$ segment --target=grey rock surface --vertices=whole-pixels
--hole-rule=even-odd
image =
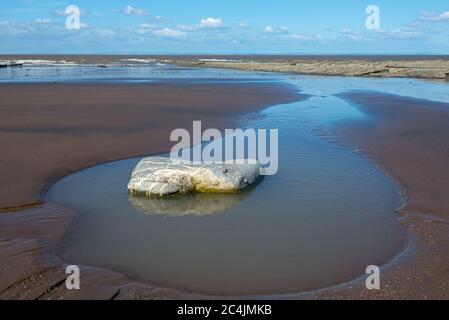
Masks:
[[[232,162],[227,162],[220,164],[196,163],[178,163],[172,162],[170,158],[158,157],[149,157],[141,160],[137,165],[133,171],[128,186],[129,192],[133,195],[143,194],[149,196],[163,196],[195,192],[220,193],[235,193],[240,191],[255,183],[260,174],[261,165],[255,160],[241,160],[236,163]]]

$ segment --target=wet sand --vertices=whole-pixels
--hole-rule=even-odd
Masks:
[[[204,126],[222,129],[236,127],[239,114],[255,111],[271,105],[289,102],[304,98],[287,86],[270,84],[246,84],[238,83],[214,84],[170,82],[155,84],[5,84],[0,86],[0,146],[2,153],[0,162],[0,227],[0,299],[119,299],[192,298],[193,296],[176,291],[138,284],[115,272],[81,265],[83,291],[69,291],[65,289],[65,262],[55,253],[55,244],[60,242],[68,225],[76,213],[71,210],[47,203],[40,206],[42,193],[48,185],[60,178],[80,169],[112,160],[168,151],[172,144],[169,140],[170,132],[177,127],[191,129],[193,120],[202,120]]]
[[[67,290],[65,284],[67,263],[58,256],[54,248],[62,239],[67,227],[76,213],[72,210],[49,203],[37,208],[19,212],[0,213],[0,299],[4,300],[17,299],[33,300],[82,299],[97,299],[101,300],[114,299],[190,299],[197,298],[197,296],[183,293],[175,290],[154,287],[133,282],[121,274],[105,269],[79,265],[80,269],[82,290]]]
[[[185,111],[182,117],[170,116],[158,109],[159,103],[147,101],[150,89],[136,90],[140,99],[157,110],[147,113],[166,116],[169,120],[162,125],[159,119],[150,120],[155,129],[144,134],[133,128],[138,127],[145,107],[138,103],[130,103],[134,112],[121,112],[118,106],[129,102],[129,94],[113,94],[121,91],[122,85],[109,92],[104,88],[90,85],[60,86],[57,92],[44,85],[6,85],[0,87],[2,102],[0,111],[2,150],[13,150],[1,156],[2,179],[19,174],[22,166],[32,164],[38,175],[29,170],[19,177],[24,181],[33,176],[33,186],[28,186],[24,183],[1,190],[2,201],[14,205],[39,200],[39,193],[48,181],[83,167],[111,159],[162,150],[165,142],[158,142],[171,125],[188,126],[196,115],[220,126],[223,120],[215,119],[223,116],[231,124],[233,113],[243,111],[241,95],[226,103],[219,102],[225,98],[211,87],[204,91],[198,88],[195,94],[179,97],[170,90],[161,95],[160,99],[180,102],[177,109],[170,103],[165,106],[178,113]],[[357,279],[348,284],[289,297],[294,298],[332,298],[449,299],[449,258],[446,251],[449,246],[449,203],[446,195],[449,188],[449,145],[449,108],[447,104],[367,92],[354,92],[340,96],[370,115],[370,120],[341,124],[338,134],[343,143],[369,156],[406,189],[407,206],[400,211],[402,223],[409,233],[411,245],[405,252],[383,268],[380,291],[367,291],[364,286],[364,279]],[[85,284],[88,289],[81,292],[67,292],[64,286],[63,262],[53,250],[53,244],[61,239],[65,228],[75,212],[49,204],[31,210],[0,214],[0,298],[85,298],[114,299],[197,298],[177,291],[156,288],[131,282],[118,273],[91,267],[82,267],[83,274],[87,274]],[[111,105],[96,108],[90,99],[70,102],[71,108],[58,111],[58,106],[67,99],[68,91],[74,99],[80,90],[91,97],[101,98],[110,97]],[[256,92],[240,86],[236,90],[245,90],[254,102],[254,110],[265,105],[268,97],[263,95],[266,89]],[[206,90],[213,104],[207,109],[196,106],[196,97]],[[133,141],[151,132],[154,138],[148,144],[140,145]],[[222,115],[223,107],[233,101],[236,107]],[[286,92],[277,92],[280,100],[293,98]],[[74,149],[81,157],[73,162]],[[61,167],[70,169],[57,172],[53,175],[54,170]],[[56,163],[51,161],[59,154],[63,154]],[[45,101],[50,101],[52,108],[45,108]],[[85,107],[80,110],[78,102],[83,101]],[[10,149],[19,142],[23,144],[18,148]],[[193,107],[188,111],[180,105]],[[124,134],[128,139],[117,140]],[[53,141],[49,147],[44,140]],[[4,120],[4,115],[9,115],[8,121]],[[233,95],[225,94],[227,100]],[[39,106],[40,114],[34,111]],[[162,94],[158,89],[154,95]],[[22,190],[28,190],[23,197]]]
[[[303,295],[307,298],[336,298],[351,299],[355,298],[382,299],[449,299],[449,202],[448,198],[449,182],[449,104],[369,92],[350,92],[339,96],[350,102],[369,115],[370,120],[340,124],[338,135],[343,143],[367,155],[389,175],[403,186],[407,202],[405,207],[400,210],[401,222],[409,233],[410,244],[407,250],[383,269],[381,280],[381,290],[370,291],[365,288],[363,279],[356,280],[350,284]]]
[[[300,97],[287,86],[264,84],[186,84],[173,82],[161,84],[50,84],[6,84],[0,86],[0,147],[3,152],[0,161],[0,208],[13,210],[28,204],[38,203],[41,199],[41,192],[50,184],[59,178],[77,170],[107,161],[135,156],[165,152],[174,144],[169,141],[170,132],[178,127],[191,129],[193,120],[202,120],[204,127],[223,128],[227,125],[234,125],[238,114],[255,111],[271,105],[292,101]]]

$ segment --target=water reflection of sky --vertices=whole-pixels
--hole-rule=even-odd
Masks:
[[[176,80],[183,80],[191,82],[197,82],[206,81],[210,82],[243,81],[286,81],[299,86],[302,93],[320,96],[332,95],[350,90],[370,90],[423,99],[445,102],[449,102],[449,82],[399,78],[378,78],[340,77],[282,74],[266,72],[250,72],[224,69],[190,68],[180,67],[171,65],[150,63],[142,66],[109,66],[105,68],[91,65],[79,66],[28,66],[9,68],[0,68],[0,83],[37,82],[90,82],[139,83]]]

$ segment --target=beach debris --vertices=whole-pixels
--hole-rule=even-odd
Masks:
[[[194,192],[215,193],[236,193],[254,184],[260,174],[261,165],[255,160],[241,160],[236,163],[233,161],[228,161],[219,164],[186,162],[180,163],[172,162],[170,158],[158,157],[148,157],[141,160],[133,170],[128,186],[129,193],[133,195],[160,196],[166,196],[176,194],[182,194]]]
[[[0,68],[15,67],[19,67],[23,66],[23,63],[16,62],[10,61],[6,62],[2,61],[0,61]]]

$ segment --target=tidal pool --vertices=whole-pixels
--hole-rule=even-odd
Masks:
[[[126,186],[132,171],[140,158],[112,162],[77,172],[57,182],[48,192],[47,200],[76,209],[79,213],[74,219],[59,250],[61,255],[70,263],[92,265],[118,270],[137,281],[199,293],[218,295],[245,295],[293,293],[326,287],[351,280],[364,274],[368,265],[383,265],[399,254],[406,244],[405,234],[398,222],[395,210],[401,205],[400,189],[369,160],[333,142],[332,127],[342,121],[357,119],[363,120],[366,116],[349,104],[333,95],[352,89],[368,89],[412,96],[419,94],[435,100],[446,98],[442,85],[406,79],[360,79],[332,77],[284,76],[275,77],[293,84],[311,97],[304,101],[270,107],[259,113],[241,117],[242,126],[248,128],[279,128],[279,172],[275,175],[266,177],[254,188],[235,195],[194,194],[166,199],[133,198],[128,195]]]

